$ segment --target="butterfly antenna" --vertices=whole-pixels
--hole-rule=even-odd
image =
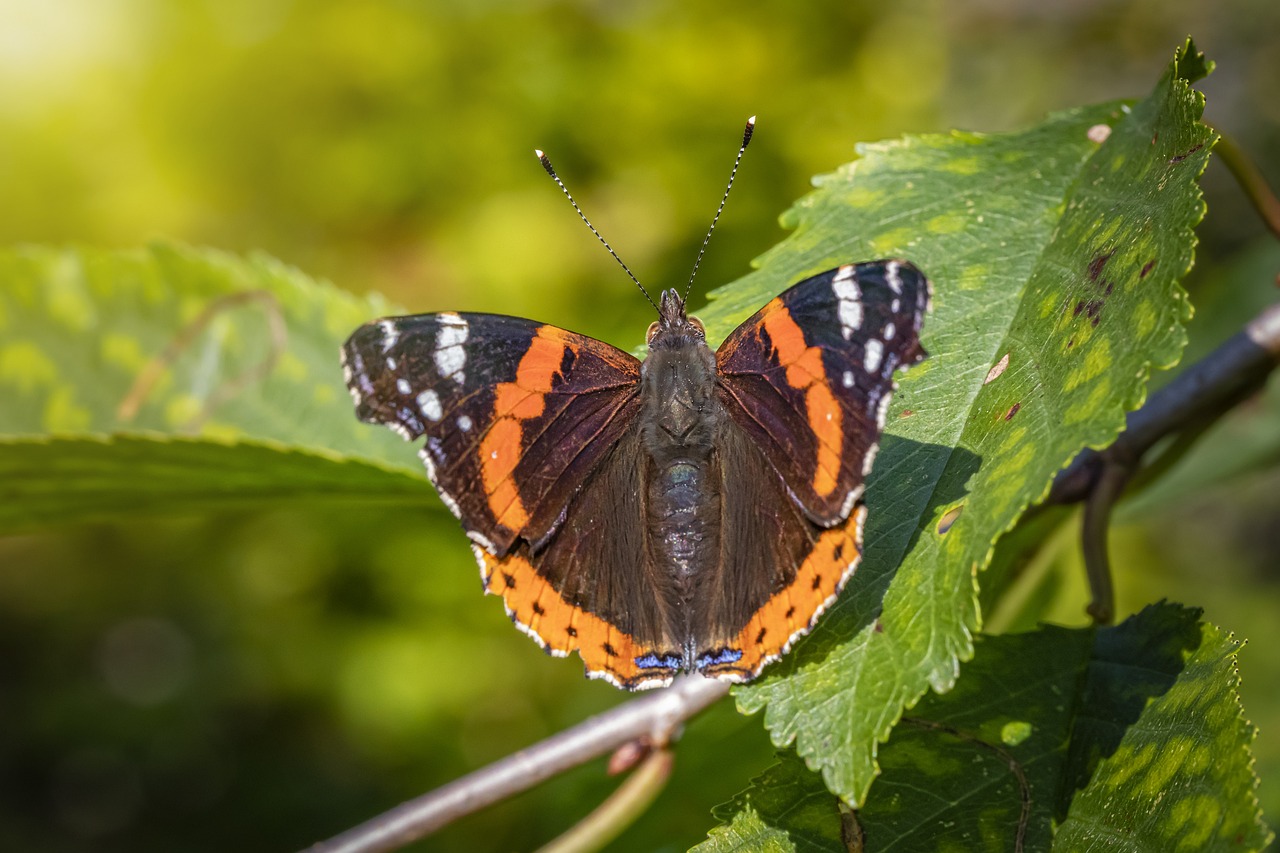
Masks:
[[[704,239],[698,254],[682,301],[687,301],[695,277],[713,231],[724,208],[745,151],[753,135],[756,116],[752,116],[748,120],[744,130],[742,143],[738,152],[725,190],[710,227]]]
[[[542,166],[559,187],[582,220],[615,260],[638,287],[655,310],[659,310],[657,305],[637,278],[592,224],[583,212],[555,171],[549,159],[542,150],[535,149],[535,153]]]

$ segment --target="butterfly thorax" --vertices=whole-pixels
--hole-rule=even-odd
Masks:
[[[649,338],[649,354],[642,367],[642,438],[648,458],[645,468],[646,521],[653,564],[671,578],[671,598],[668,602],[668,627],[673,633],[686,634],[690,602],[696,594],[700,569],[715,565],[719,557],[721,519],[720,476],[714,451],[722,410],[716,399],[716,358],[706,343],[700,322],[686,318],[673,290],[663,295],[662,316]]]

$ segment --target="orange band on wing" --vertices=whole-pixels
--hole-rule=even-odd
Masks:
[[[514,381],[497,384],[495,394],[494,421],[480,444],[481,474],[490,509],[497,523],[513,531],[519,531],[527,524],[529,517],[512,476],[523,451],[523,421],[541,416],[545,409],[545,394],[551,390],[553,381],[563,361],[565,351],[572,345],[566,341],[562,331],[550,326],[542,326],[538,330],[516,369]]]
[[[480,547],[474,547],[487,593],[501,595],[511,619],[552,654],[562,656],[577,650],[590,676],[604,678],[620,687],[638,690],[670,684],[673,673],[669,670],[639,668],[637,659],[653,654],[654,650],[636,643],[633,638],[604,620],[570,604],[539,574],[526,557],[518,553],[502,558],[495,557]]]
[[[763,324],[777,352],[779,362],[786,367],[786,381],[792,388],[805,391],[805,404],[808,424],[817,441],[817,457],[812,487],[819,496],[826,497],[837,488],[843,445],[842,411],[828,384],[820,348],[807,346],[803,332],[780,299],[774,298],[763,311]]]
[[[811,628],[819,616],[836,598],[860,560],[861,529],[866,513],[866,506],[859,505],[844,525],[825,530],[789,585],[776,593],[759,609],[746,626],[729,644],[729,649],[742,651],[742,657],[730,664],[708,667],[703,674],[738,681],[753,678],[764,665],[786,653],[794,642]]]

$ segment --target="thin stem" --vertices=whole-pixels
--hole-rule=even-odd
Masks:
[[[171,368],[205,328],[219,315],[246,304],[255,302],[262,305],[268,323],[269,349],[261,363],[237,376],[226,379],[208,396],[199,413],[181,428],[185,431],[196,432],[219,407],[253,383],[264,380],[271,373],[287,346],[287,328],[279,302],[273,294],[264,290],[252,290],[228,294],[213,300],[192,320],[180,329],[164,350],[146,364],[117,408],[116,419],[125,424],[132,422],[166,369]]]
[[[459,818],[528,789],[549,778],[605,754],[637,738],[649,738],[655,745],[669,743],[683,722],[728,694],[728,684],[696,675],[679,678],[671,687],[630,701],[399,806],[352,829],[310,848],[311,853],[370,853],[393,850],[429,834]]]
[[[1259,216],[1276,237],[1280,239],[1280,202],[1264,177],[1253,161],[1233,139],[1215,128],[1219,134],[1219,139],[1214,148],[1224,164],[1232,174],[1253,205]]]
[[[1091,601],[1087,608],[1088,613],[1097,624],[1111,624],[1115,611],[1114,587],[1108,552],[1108,532],[1112,509],[1122,493],[1131,473],[1131,468],[1108,460],[1085,502],[1081,531],[1084,562],[1091,591]]]
[[[615,838],[648,808],[669,779],[674,761],[674,755],[668,748],[654,749],[614,792],[582,821],[541,849],[538,853],[587,853],[601,849]]]

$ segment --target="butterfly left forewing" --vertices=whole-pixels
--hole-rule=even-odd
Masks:
[[[548,325],[501,315],[444,313],[380,319],[360,327],[343,346],[343,364],[360,419],[385,425],[410,440],[426,437],[420,455],[437,490],[474,540],[494,555],[505,555],[518,537],[540,542],[555,528],[571,496],[632,420],[640,365],[634,357],[607,344]]]

